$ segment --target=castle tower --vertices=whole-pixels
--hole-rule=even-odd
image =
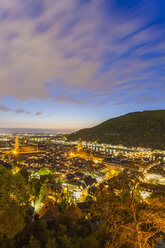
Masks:
[[[78,152],[82,150],[83,150],[83,148],[82,144],[81,139],[79,139],[78,148],[77,152],[78,150]]]
[[[17,152],[19,149],[19,144],[18,137],[16,135],[15,144],[15,151]]]

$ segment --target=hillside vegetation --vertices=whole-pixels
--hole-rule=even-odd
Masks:
[[[127,146],[131,146],[150,147],[154,149],[165,149],[165,110],[158,110],[154,111],[150,111],[138,112],[131,113],[115,118],[110,119],[94,127],[80,130],[67,136],[69,140],[77,140],[80,138],[85,141],[89,141],[93,142],[95,141],[99,143],[104,143],[116,145],[121,144]]]

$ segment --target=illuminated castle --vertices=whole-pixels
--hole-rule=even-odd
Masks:
[[[82,144],[81,139],[79,139],[77,150],[76,152],[71,152],[70,155],[72,157],[77,157],[87,160],[91,160],[97,163],[100,162],[102,162],[103,158],[96,156],[93,155],[92,152],[91,152],[84,150]]]

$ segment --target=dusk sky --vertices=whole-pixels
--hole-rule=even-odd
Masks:
[[[135,111],[161,109],[165,109],[165,0],[59,0],[0,0],[0,112],[1,118],[0,127],[72,129],[78,129],[93,126],[107,119]]]

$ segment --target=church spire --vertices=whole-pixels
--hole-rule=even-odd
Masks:
[[[83,150],[83,148],[82,144],[81,139],[79,139],[78,146],[78,151],[79,151]]]
[[[16,135],[15,144],[15,151],[17,152],[19,149],[19,144],[18,137]]]

